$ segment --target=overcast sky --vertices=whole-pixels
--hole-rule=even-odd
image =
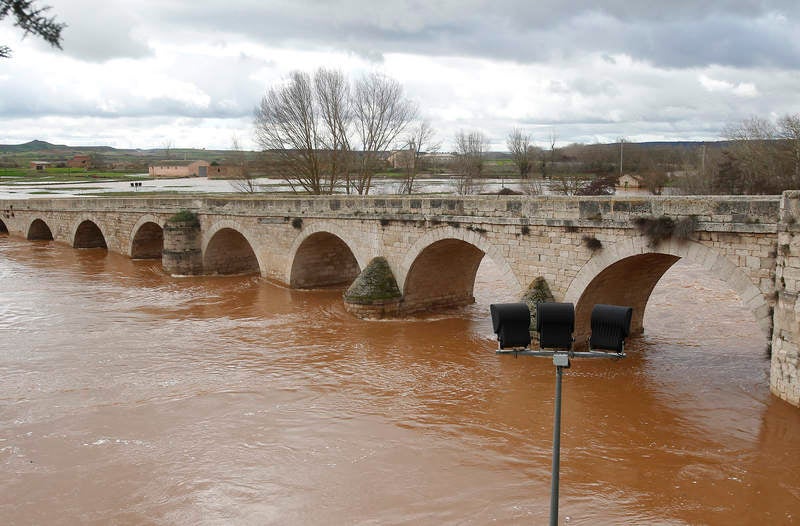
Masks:
[[[171,142],[174,147],[229,148],[234,134],[245,147],[253,148],[252,111],[267,88],[297,69],[311,71],[320,66],[339,68],[354,76],[376,70],[398,79],[437,131],[445,150],[451,148],[455,131],[479,129],[491,138],[493,149],[505,149],[505,137],[514,126],[527,130],[542,147],[553,132],[560,143],[662,140],[718,140],[723,125],[755,115],[770,118],[800,112],[800,2],[796,0],[672,0],[668,2],[553,0],[436,1],[325,0],[39,0],[40,5],[52,5],[52,14],[68,25],[63,34],[63,51],[51,48],[33,35],[23,39],[9,17],[0,22],[0,43],[11,46],[14,57],[0,61],[0,143],[13,144],[38,139],[73,145],[155,148]]]

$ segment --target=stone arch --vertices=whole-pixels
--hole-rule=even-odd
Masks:
[[[410,312],[432,308],[464,305],[474,302],[473,291],[476,274],[483,257],[487,255],[514,284],[516,294],[520,294],[522,290],[518,279],[506,260],[497,248],[490,244],[478,233],[450,227],[445,227],[430,231],[414,243],[395,274],[400,289],[403,293],[403,311]]]
[[[362,268],[350,246],[341,237],[326,230],[318,229],[310,233],[306,232],[292,252],[288,282],[292,288],[314,288],[327,286],[348,285],[358,276]]]
[[[631,238],[605,247],[586,263],[569,286],[563,300],[574,303],[576,307],[576,339],[580,340],[588,334],[591,310],[596,302],[633,306],[632,332],[641,332],[645,308],[652,291],[665,272],[675,263],[681,259],[697,264],[728,284],[738,295],[746,307],[750,309],[765,335],[769,337],[772,324],[769,305],[764,295],[745,273],[721,253],[698,242],[671,240],[663,242],[654,249],[647,246],[645,238]]]
[[[156,217],[148,214],[139,219],[139,220],[133,228],[130,236],[129,253],[130,257],[134,259],[160,259],[163,253],[164,239],[163,226]]]
[[[202,243],[203,269],[205,273],[223,275],[256,273],[263,275],[264,266],[253,242],[254,237],[237,222],[230,220],[224,220],[217,223],[204,234]]]
[[[356,265],[361,269],[365,268],[373,255],[380,252],[376,245],[372,254],[365,254],[357,248],[361,245],[354,242],[351,238],[350,234],[335,224],[327,221],[320,221],[303,226],[301,233],[295,239],[289,251],[289,256],[287,264],[284,270],[284,282],[288,284],[292,284],[292,275],[295,265],[297,257],[301,247],[305,245],[307,240],[316,234],[327,234],[339,239],[352,255],[355,259]]]
[[[45,221],[38,218],[31,222],[26,236],[28,240],[53,240],[54,238],[51,230]]]
[[[98,222],[90,218],[84,218],[76,222],[72,230],[72,244],[73,248],[102,248],[107,249],[107,238]]]

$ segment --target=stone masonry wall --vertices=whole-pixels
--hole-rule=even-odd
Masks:
[[[644,197],[477,196],[445,198],[340,196],[267,198],[244,196],[99,198],[0,200],[1,217],[11,234],[25,236],[32,221],[39,218],[48,224],[56,241],[72,243],[78,223],[88,219],[98,224],[110,250],[128,255],[135,231],[146,219],[164,227],[167,219],[179,210],[197,211],[201,225],[201,250],[205,251],[215,233],[227,227],[241,234],[254,251],[262,275],[288,284],[296,254],[307,238],[321,232],[339,237],[350,250],[361,270],[375,256],[385,256],[402,292],[412,272],[426,272],[422,265],[413,265],[426,248],[443,239],[455,239],[478,248],[499,265],[505,279],[520,295],[537,277],[545,277],[557,301],[579,301],[583,290],[606,268],[625,258],[655,252],[690,259],[728,282],[752,311],[767,334],[770,330],[777,281],[779,287],[776,310],[773,367],[773,392],[797,404],[797,315],[793,309],[800,286],[800,242],[790,217],[800,218],[797,193],[785,194],[782,212],[779,196]],[[694,216],[698,226],[688,241],[669,239],[653,249],[632,224],[635,217],[664,215],[676,218]],[[582,241],[585,236],[598,239],[603,248],[593,251]]]
[[[778,297],[774,315],[774,327],[772,345],[770,388],[775,395],[794,405],[800,405],[800,303],[797,298],[800,293],[800,191],[784,192],[781,203],[781,221],[779,225],[776,280]]]

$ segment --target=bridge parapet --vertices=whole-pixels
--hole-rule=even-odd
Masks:
[[[383,197],[325,196],[310,198],[296,197],[241,200],[206,200],[206,209],[233,211],[249,214],[259,214],[332,218],[352,217],[398,219],[423,219],[429,217],[443,217],[458,221],[479,221],[495,223],[567,226],[596,226],[601,223],[610,226],[630,226],[632,218],[642,216],[696,217],[700,230],[717,231],[772,231],[779,218],[780,196],[644,196],[640,197],[594,196],[474,196],[452,197]]]
[[[294,196],[290,197],[234,196],[193,196],[189,197],[66,198],[16,200],[0,200],[0,211],[11,208],[49,211],[173,213],[184,209],[206,214],[258,217],[267,223],[287,218],[308,217],[323,219],[377,219],[407,221],[437,219],[441,221],[518,225],[633,228],[632,218],[665,215],[675,218],[693,216],[697,221],[697,230],[716,232],[775,232],[780,218],[780,196],[477,196],[443,197],[391,196]]]

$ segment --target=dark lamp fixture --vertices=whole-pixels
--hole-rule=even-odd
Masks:
[[[624,339],[629,335],[633,308],[612,305],[598,304],[593,307],[591,318],[591,335],[588,346],[592,349],[603,349],[623,353]]]
[[[536,306],[536,330],[539,334],[540,347],[543,349],[557,349],[570,350],[574,341],[572,335],[574,331],[575,321],[575,316],[574,305],[571,303],[554,303],[538,303]]]
[[[498,339],[499,347],[497,354],[510,354],[528,356],[551,357],[556,368],[556,382],[550,512],[550,526],[557,526],[559,485],[560,457],[561,394],[563,370],[570,367],[570,359],[578,357],[619,359],[625,357],[624,340],[629,335],[633,308],[629,307],[599,304],[594,306],[591,315],[591,332],[588,351],[576,352],[572,350],[575,321],[575,311],[573,303],[537,303],[535,329],[539,334],[540,350],[530,350],[530,309],[526,303],[500,304],[490,305],[493,329]]]
[[[494,332],[497,336],[498,341],[501,349],[518,348],[525,348],[529,346],[531,342],[530,329],[531,320],[530,311],[528,305],[524,303],[510,303],[508,304],[494,304],[490,305],[490,310]]]

